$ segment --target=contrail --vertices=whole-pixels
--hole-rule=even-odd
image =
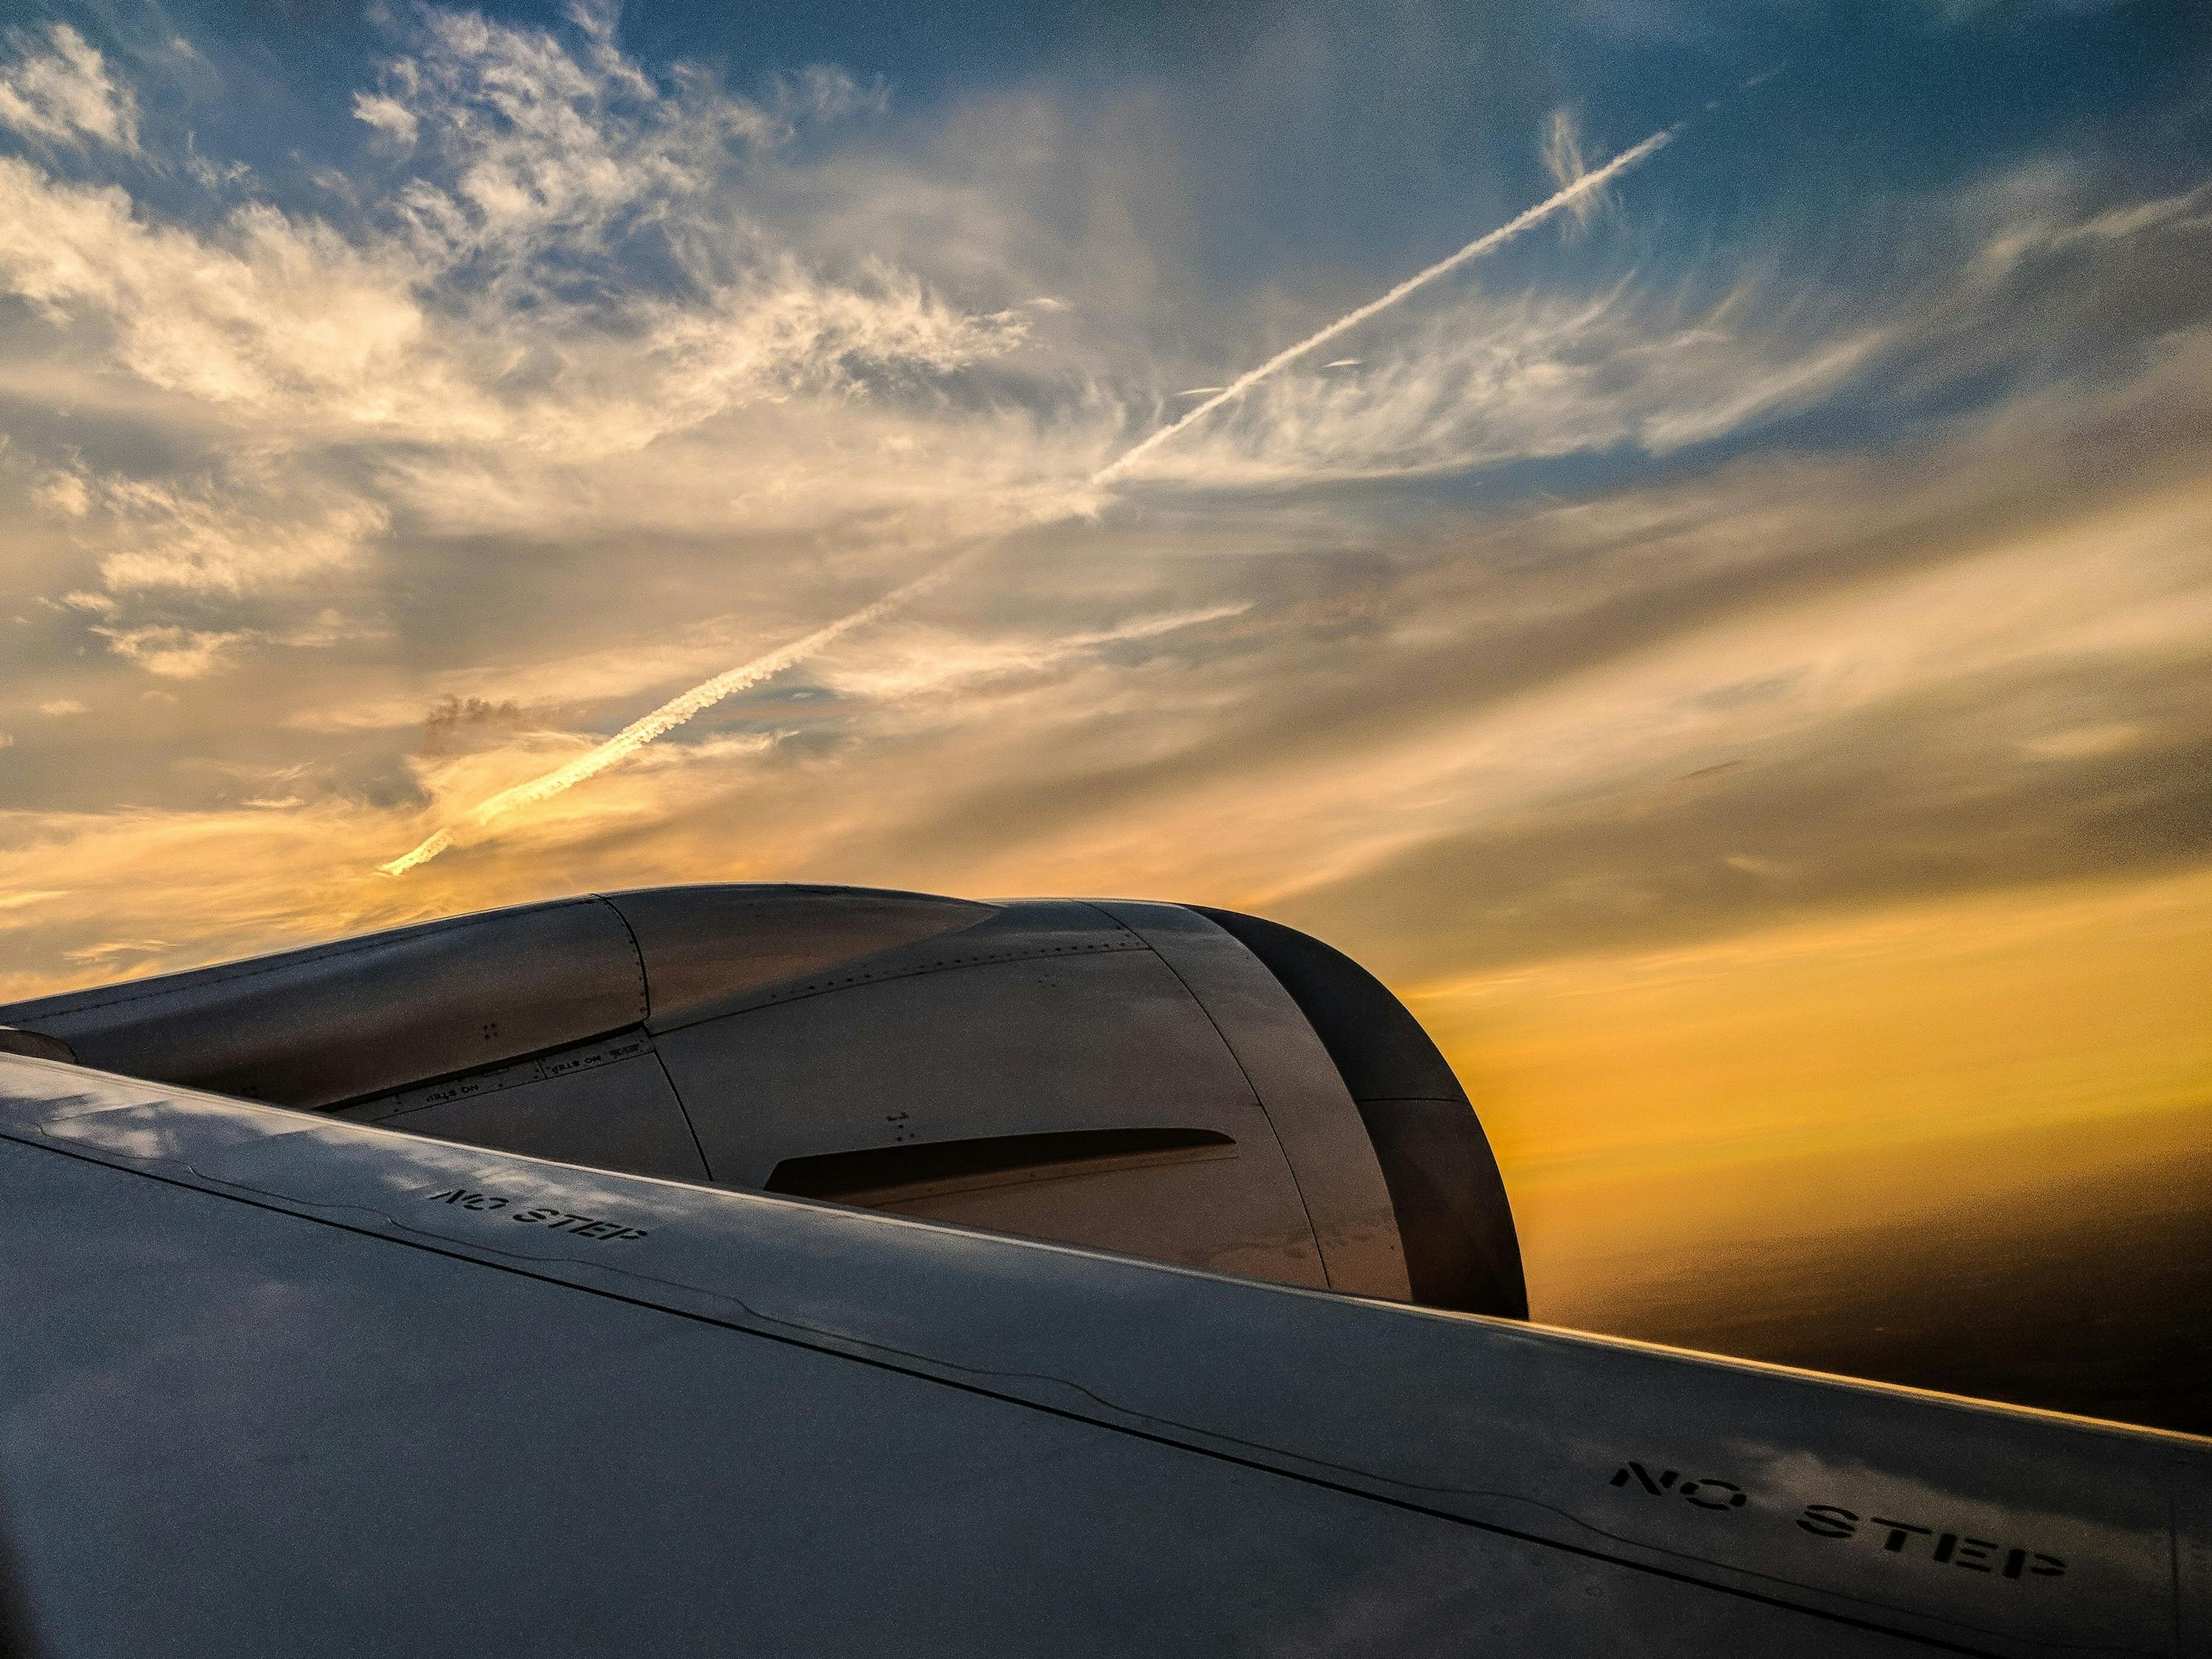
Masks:
[[[558,768],[489,797],[466,813],[457,823],[441,828],[408,853],[378,867],[385,875],[399,876],[451,848],[459,830],[482,827],[514,810],[539,802],[590,779],[720,701],[814,654],[846,633],[877,620],[900,605],[942,583],[978,549],[969,549],[899,588],[801,638],[705,681],[642,716],[595,748]]]
[[[1111,482],[1161,445],[1309,352],[1352,330],[1447,273],[1499,247],[1564,209],[1568,208],[1667,145],[1680,129],[1677,127],[1655,133],[1595,170],[1582,174],[1548,198],[1432,264],[1385,293],[1232,380],[1226,387],[1152,434],[1091,477],[1091,485]]]
[[[808,659],[848,632],[875,622],[901,605],[937,586],[981,549],[971,546],[915,580],[819,629],[690,689],[625,727],[604,743],[557,769],[491,796],[399,858],[377,866],[383,874],[400,876],[452,848],[459,830],[484,827],[512,811],[546,799],[596,775],[728,696]],[[1596,169],[1574,179],[1559,191],[1233,380],[1166,426],[1158,428],[1089,477],[1086,489],[1113,482],[1160,445],[1316,348],[1347,332],[1446,274],[1496,249],[1592,193],[1664,147],[1680,130],[1679,126],[1655,133]]]

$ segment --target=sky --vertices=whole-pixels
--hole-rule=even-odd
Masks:
[[[1109,893],[1253,909],[1321,934],[1381,973],[1440,1038],[1500,1147],[1542,1318],[1652,1334],[1650,1285],[1693,1281],[1721,1243],[1872,1235],[1910,1215],[2017,1215],[2212,1150],[2212,23],[2191,0],[1293,4],[409,6],[11,5],[0,55],[0,1000],[574,891],[685,881],[823,880],[976,895]],[[1147,444],[1251,371],[1547,201],[1534,222]]]

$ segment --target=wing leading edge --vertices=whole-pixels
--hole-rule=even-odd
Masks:
[[[19,1627],[53,1654],[359,1652],[1708,1652],[1721,1638],[1746,1653],[2198,1654],[2212,1644],[2212,1443],[1133,1261],[793,1200],[733,1194],[494,1153],[25,1058],[0,1054],[0,1200],[10,1328],[0,1342],[0,1493]]]

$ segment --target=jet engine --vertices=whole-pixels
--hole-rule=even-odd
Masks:
[[[1220,1271],[1484,1314],[1526,1316],[1519,1249],[1496,1164],[1466,1094],[1418,1023],[1385,988],[1346,957],[1305,934],[1247,915],[1166,903],[1045,899],[990,902],[850,887],[703,884],[585,896],[450,919],[210,968],[0,1007],[0,1044],[110,1071],[567,1164],[885,1210]]]

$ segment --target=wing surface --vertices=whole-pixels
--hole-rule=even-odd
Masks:
[[[1137,1261],[833,1206],[600,1173],[0,1054],[0,1536],[15,1645],[46,1654],[1341,1653],[2180,1656],[2211,1651],[2212,1443]]]

